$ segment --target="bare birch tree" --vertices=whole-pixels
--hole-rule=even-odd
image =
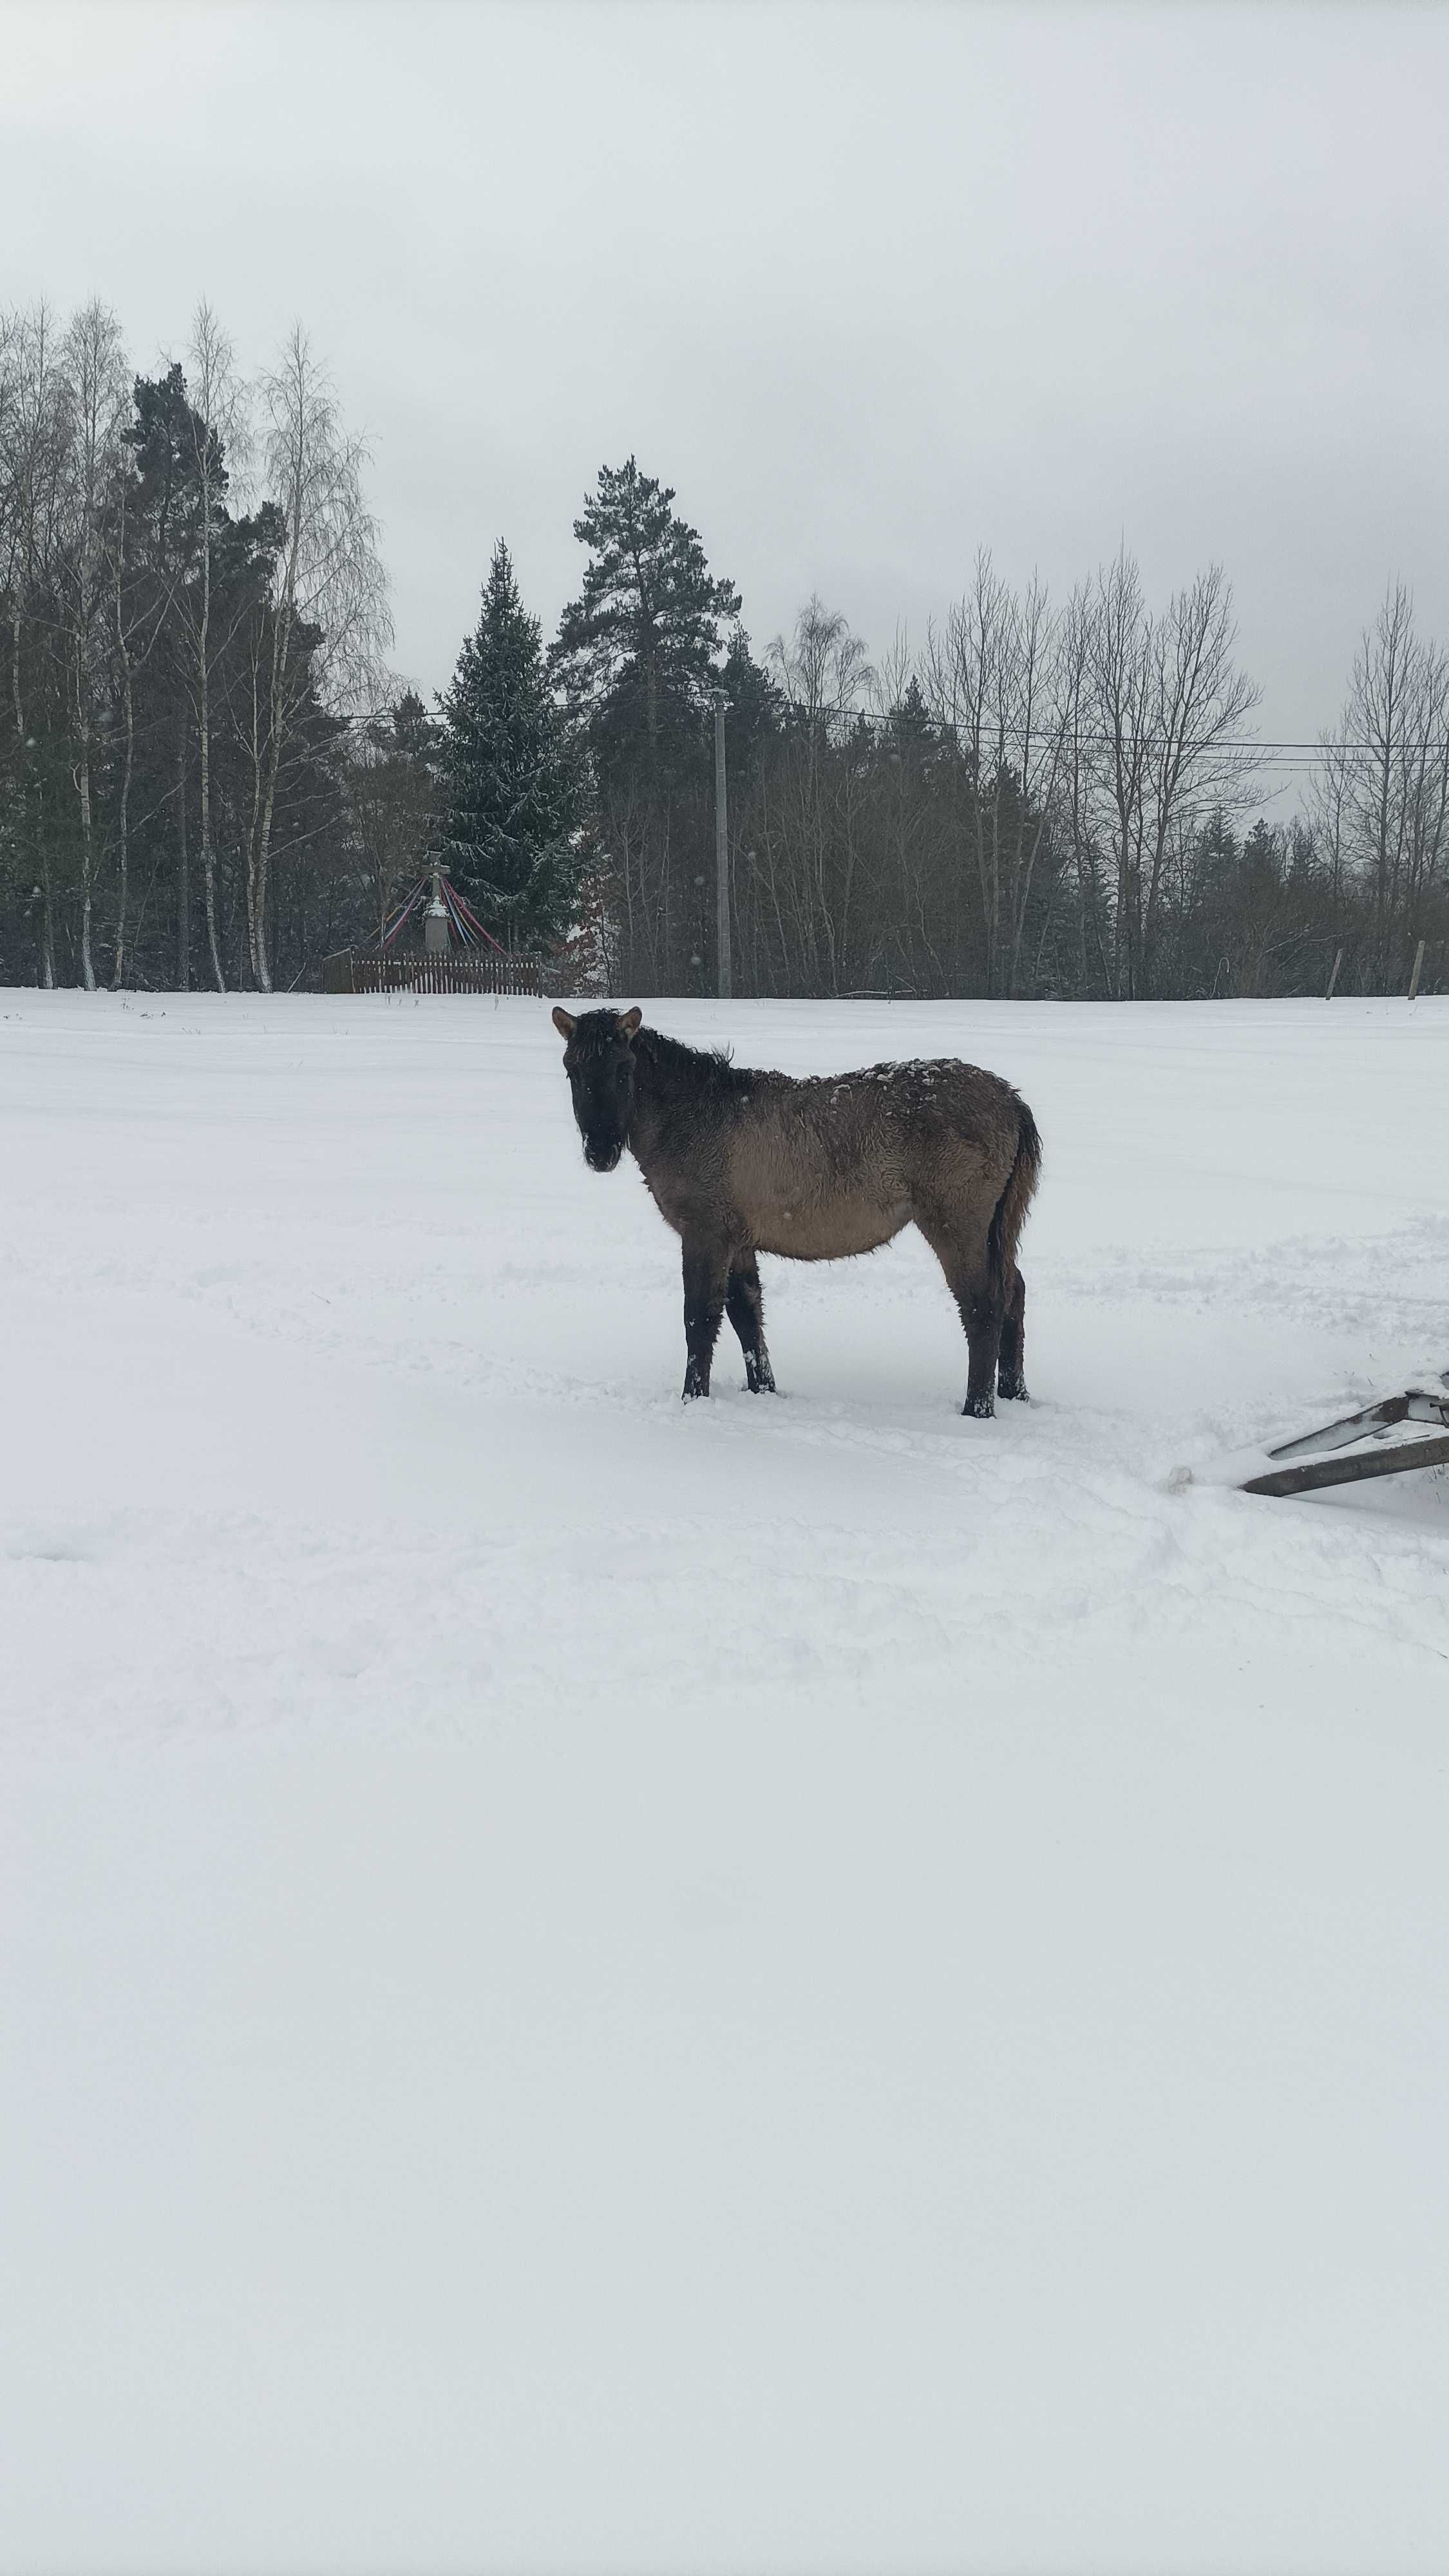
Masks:
[[[1189,832],[1216,806],[1228,811],[1249,797],[1257,758],[1243,731],[1261,693],[1236,664],[1231,588],[1218,565],[1199,575],[1155,618],[1148,607],[1135,561],[1124,552],[1097,579],[1090,604],[1088,662],[1098,754],[1096,805],[1115,868],[1113,986],[1118,998],[1139,998],[1151,991],[1154,942],[1172,838]]]
[[[995,572],[990,553],[978,554],[970,592],[949,612],[944,632],[930,631],[924,661],[927,695],[939,723],[950,732],[962,754],[969,788],[963,809],[981,910],[987,993],[1010,996],[1020,985],[1023,940],[1036,869],[1050,824],[1063,751],[1065,710],[1057,679],[1058,631],[1044,586],[1034,577],[1024,594],[1014,594]]]
[[[20,553],[23,435],[23,352],[21,315],[8,309],[0,309],[0,604],[8,625]]]
[[[797,618],[789,643],[777,636],[769,655],[788,710],[790,757],[780,770],[773,799],[761,811],[761,834],[796,954],[806,971],[802,989],[839,994],[846,978],[860,847],[855,821],[857,779],[853,761],[829,755],[847,750],[862,696],[871,689],[874,677],[863,645],[844,617],[813,597]]]
[[[42,301],[11,317],[7,334],[7,388],[4,419],[3,501],[0,505],[0,581],[7,640],[8,726],[17,776],[27,771],[38,673],[55,639],[71,424],[70,389],[61,361],[61,338],[49,308]],[[47,990],[55,983],[56,929],[49,804],[54,804],[54,780],[41,775],[27,785],[32,807],[27,841],[40,881],[40,981]],[[44,634],[47,653],[35,649]]]
[[[1443,880],[1449,852],[1449,657],[1416,631],[1412,596],[1401,582],[1390,587],[1374,625],[1363,633],[1355,656],[1348,695],[1336,731],[1324,737],[1314,817],[1339,869],[1362,888],[1368,904],[1369,981],[1381,991],[1400,980],[1422,909]]]
[[[250,740],[254,785],[246,880],[248,938],[253,975],[260,990],[271,990],[267,942],[267,896],[279,778],[305,710],[313,697],[332,714],[347,715],[376,703],[382,686],[380,664],[392,634],[385,575],[377,550],[377,527],[364,502],[362,479],[368,453],[362,441],[344,430],[332,385],[298,325],[275,368],[262,379],[264,479],[280,515],[267,618],[257,633],[251,673]]]
[[[64,364],[70,387],[72,427],[68,477],[68,521],[65,550],[68,639],[75,738],[75,777],[81,820],[81,967],[86,991],[96,990],[92,937],[97,842],[92,779],[97,724],[97,671],[104,648],[108,584],[103,519],[120,458],[120,435],[129,391],[119,324],[108,308],[94,298],[75,316],[65,337]]]
[[[1135,562],[1123,553],[1097,579],[1089,626],[1089,668],[1098,760],[1099,805],[1114,865],[1112,990],[1118,998],[1135,998],[1140,989],[1141,882],[1148,831],[1147,805],[1152,707],[1152,627]]]
[[[212,783],[213,685],[217,668],[232,642],[242,610],[239,605],[219,624],[215,612],[217,559],[226,516],[226,493],[249,460],[250,432],[245,390],[236,370],[232,342],[204,297],[194,312],[188,349],[194,480],[197,504],[196,558],[185,596],[186,657],[192,720],[196,730],[199,776],[199,813],[204,905],[211,974],[216,990],[225,991],[217,918],[217,875]]]
[[[1153,676],[1156,720],[1149,755],[1150,835],[1140,937],[1144,991],[1148,986],[1166,861],[1171,843],[1195,829],[1210,811],[1240,809],[1253,792],[1259,758],[1244,731],[1262,692],[1237,665],[1231,588],[1220,566],[1212,565],[1173,597],[1154,630]]]
[[[1111,904],[1104,884],[1095,795],[1100,750],[1095,709],[1094,601],[1089,584],[1076,584],[1061,615],[1057,636],[1056,689],[1061,748],[1057,787],[1057,809],[1075,876],[1079,994],[1104,995],[1113,988],[1110,946]]]
[[[120,687],[123,737],[122,767],[117,803],[118,896],[112,986],[118,991],[124,982],[129,891],[129,815],[135,755],[135,684],[138,664],[148,661],[161,630],[162,616],[151,603],[150,636],[140,634],[146,618],[146,607],[135,616],[128,594],[129,479],[123,469],[116,474],[108,529],[112,636]]]

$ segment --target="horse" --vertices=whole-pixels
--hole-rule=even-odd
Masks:
[[[708,1397],[715,1343],[725,1313],[742,1345],[749,1392],[774,1392],[757,1259],[761,1252],[809,1262],[872,1252],[914,1222],[936,1254],[960,1313],[969,1347],[965,1415],[990,1418],[994,1395],[1024,1401],[1025,1288],[1015,1251],[1039,1175],[1042,1146],[1031,1110],[1003,1078],[956,1059],[884,1063],[840,1075],[804,1079],[736,1066],[726,1055],[694,1049],[643,1023],[641,1008],[569,1011],[553,1008],[585,1161],[597,1173],[611,1173],[629,1150],[663,1218],[681,1238],[687,1360],[683,1399]]]

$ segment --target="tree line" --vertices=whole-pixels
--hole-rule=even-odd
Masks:
[[[333,949],[378,942],[422,870],[442,866],[500,946],[543,954],[559,980],[642,995],[715,989],[714,702],[726,700],[734,983],[745,994],[1133,998],[1316,992],[1340,951],[1339,990],[1402,991],[1419,939],[1429,948],[1424,990],[1449,982],[1449,656],[1417,630],[1408,592],[1393,588],[1359,646],[1339,720],[1323,734],[1289,822],[1263,818],[1256,687],[1239,660],[1230,584],[1216,565],[1154,603],[1127,552],[1055,603],[1038,581],[1015,589],[981,556],[957,604],[914,651],[899,637],[875,662],[844,616],[813,598],[762,656],[753,651],[737,586],[713,570],[673,491],[628,461],[602,470],[574,525],[586,562],[550,644],[499,540],[450,685],[430,707],[390,673],[388,583],[366,494],[366,455],[301,329],[257,379],[244,380],[217,317],[199,306],[183,353],[148,378],[129,369],[116,317],[93,301],[61,327],[42,306],[0,317],[0,981],[154,987],[314,987]]]

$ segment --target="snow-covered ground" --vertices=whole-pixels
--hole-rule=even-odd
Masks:
[[[0,2562],[7,2571],[1135,2571],[1435,2571],[1449,2563],[1449,1493],[1430,1475],[1285,1504],[1211,1482],[1216,1460],[1449,1365],[1449,1003],[1144,1007],[655,1005],[671,1030],[799,1071],[949,1050],[1018,1081],[1044,1130],[1047,1172],[1025,1242],[1031,1407],[964,1422],[965,1344],[935,1265],[914,1235],[867,1262],[764,1274],[779,1400],[748,1398],[726,1334],[712,1403],[684,1408],[677,1255],[631,1164],[607,1181],[584,1170],[547,1009],[526,1003],[0,996],[0,1693],[3,1697]]]

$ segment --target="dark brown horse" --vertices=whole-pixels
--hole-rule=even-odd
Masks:
[[[554,1008],[586,1161],[595,1171],[610,1172],[630,1149],[661,1213],[682,1239],[687,1362],[683,1396],[706,1396],[721,1317],[726,1311],[742,1345],[749,1389],[773,1391],[757,1265],[759,1251],[813,1262],[875,1250],[913,1221],[936,1253],[962,1316],[970,1352],[965,1412],[991,1416],[994,1386],[1004,1398],[1024,1398],[1024,1285],[1014,1254],[1040,1169],[1040,1140],[1029,1108],[1003,1079],[955,1059],[881,1065],[835,1077],[800,1079],[743,1068],[643,1027],[641,1010],[596,1009],[575,1016]]]

